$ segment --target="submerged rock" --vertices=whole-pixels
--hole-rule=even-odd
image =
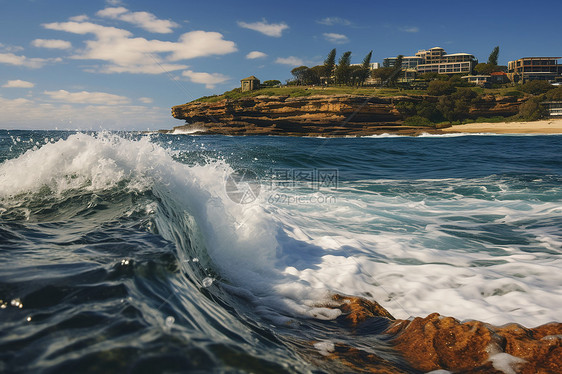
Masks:
[[[444,317],[436,313],[431,314],[424,318],[417,317],[411,320],[396,320],[378,303],[359,298],[334,295],[333,300],[340,303],[341,317],[353,326],[355,332],[372,319],[386,319],[390,325],[378,336],[390,345],[412,369],[427,372],[437,370],[446,370],[456,373],[520,373],[524,374],[539,373],[562,373],[562,323],[551,323],[533,328],[526,328],[515,323],[499,327],[478,321],[461,322],[451,317]],[[404,369],[368,351],[344,345],[336,347],[329,357],[335,359],[358,372],[381,372],[381,366],[400,374]]]

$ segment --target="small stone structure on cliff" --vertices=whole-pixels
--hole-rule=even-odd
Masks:
[[[241,80],[241,88],[242,92],[256,90],[260,88],[260,80],[254,76],[252,74],[252,76],[245,78]]]

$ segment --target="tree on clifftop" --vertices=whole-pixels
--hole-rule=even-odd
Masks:
[[[372,49],[365,57],[363,60],[361,67],[357,74],[357,83],[358,85],[362,85],[369,76],[370,70],[370,66],[372,55]]]
[[[487,63],[490,65],[496,66],[498,65],[499,47],[500,46],[496,46],[493,50],[489,56],[488,61]]]
[[[295,79],[297,82],[297,84],[301,85],[305,84],[309,74],[309,69],[308,67],[303,65],[295,68],[291,70],[291,74],[295,77]]]
[[[336,83],[341,84],[348,84],[350,80],[350,76],[351,68],[350,70],[351,55],[352,51],[347,51],[341,56],[335,71]]]
[[[478,74],[483,74],[488,75],[494,72],[502,71],[507,68],[504,66],[498,66],[499,46],[496,46],[493,50],[489,56],[487,63],[479,63],[474,67],[474,71]]]
[[[336,51],[335,47],[329,53],[327,57],[324,62],[324,74],[327,79],[327,83],[330,83],[331,77],[335,67]]]

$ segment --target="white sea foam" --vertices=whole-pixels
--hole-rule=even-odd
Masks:
[[[197,133],[206,132],[206,129],[197,127],[192,127],[188,129],[174,129],[173,133],[172,131],[171,134],[174,135],[189,135]]]
[[[160,202],[155,214],[157,230],[183,250],[190,248],[194,251],[190,256],[209,263],[220,276],[226,289],[253,303],[257,312],[276,322],[288,322],[286,316],[305,316],[323,319],[335,319],[341,312],[326,307],[332,292],[368,297],[379,302],[397,317],[423,316],[434,311],[461,319],[477,319],[496,324],[515,322],[533,326],[559,319],[559,311],[562,307],[562,263],[559,230],[551,226],[525,229],[523,222],[547,220],[559,214],[559,204],[531,200],[500,200],[501,194],[511,194],[507,186],[484,199],[464,197],[455,191],[456,180],[439,181],[444,189],[432,198],[419,198],[419,194],[390,196],[376,192],[367,192],[362,188],[381,182],[364,181],[342,186],[335,194],[338,198],[328,204],[283,205],[270,203],[266,191],[251,204],[239,204],[229,199],[225,191],[225,178],[233,169],[223,161],[191,166],[176,162],[169,152],[145,137],[139,140],[128,140],[109,135],[97,136],[78,134],[31,151],[0,165],[0,198],[7,199],[17,194],[38,192],[46,185],[56,195],[71,189],[109,189],[124,183],[132,190],[152,190]],[[478,238],[490,234],[486,229],[487,225],[504,225],[518,234],[525,233],[527,242],[483,241]]]

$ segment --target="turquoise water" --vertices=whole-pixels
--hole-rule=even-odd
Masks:
[[[339,311],[326,307],[333,293],[361,296],[378,302],[400,319],[437,312],[463,320],[477,319],[496,324],[518,322],[530,327],[557,320],[562,306],[562,171],[561,136],[446,136],[319,139],[311,138],[201,136],[155,134],[0,131],[0,371],[11,372],[347,372],[347,368],[323,356],[338,341],[368,350],[410,369],[375,335],[381,328],[367,327],[360,333],[352,333],[342,324]]]

